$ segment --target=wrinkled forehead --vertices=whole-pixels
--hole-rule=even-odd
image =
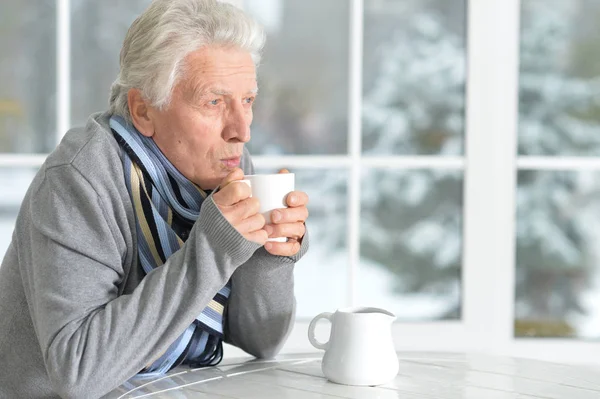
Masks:
[[[237,94],[256,93],[257,89],[256,69],[250,53],[240,49],[234,48],[212,47],[203,48],[189,54],[184,61],[182,78],[185,84],[185,90],[196,94],[208,91],[218,91],[224,95],[229,94],[233,95]]]

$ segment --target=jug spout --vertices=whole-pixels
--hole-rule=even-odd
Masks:
[[[395,314],[389,311],[383,309],[379,309],[373,308],[377,310],[376,311],[372,313],[379,314],[390,324],[394,322],[397,318]]]
[[[387,310],[381,308],[369,307],[358,307],[356,308],[348,308],[337,310],[341,313],[347,313],[357,315],[362,315],[379,318],[386,321],[391,324],[396,318],[395,314]]]

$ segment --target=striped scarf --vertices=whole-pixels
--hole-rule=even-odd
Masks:
[[[189,231],[198,217],[201,205],[208,194],[183,176],[164,155],[152,139],[144,136],[118,116],[111,116],[110,126],[117,141],[121,147],[126,185],[133,203],[136,219],[139,261],[146,274],[163,265],[170,256],[182,247]],[[140,374],[149,375],[158,375],[163,374],[179,364],[188,364],[196,367],[217,365],[222,358],[222,350],[224,311],[230,291],[230,283],[222,288],[194,321],[170,346],[164,354],[143,370]]]

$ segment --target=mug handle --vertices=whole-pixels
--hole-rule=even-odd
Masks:
[[[331,318],[333,314],[328,312],[324,312],[316,316],[310,323],[308,333],[308,337],[310,342],[315,348],[319,349],[326,350],[328,345],[329,341],[322,343],[317,340],[315,334],[315,329],[317,322],[321,319],[328,319],[331,323]]]

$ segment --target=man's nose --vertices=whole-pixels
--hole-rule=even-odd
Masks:
[[[250,128],[251,118],[242,105],[236,105],[231,108],[227,118],[226,125],[224,131],[224,137],[225,141],[241,142],[245,143],[250,140]]]

